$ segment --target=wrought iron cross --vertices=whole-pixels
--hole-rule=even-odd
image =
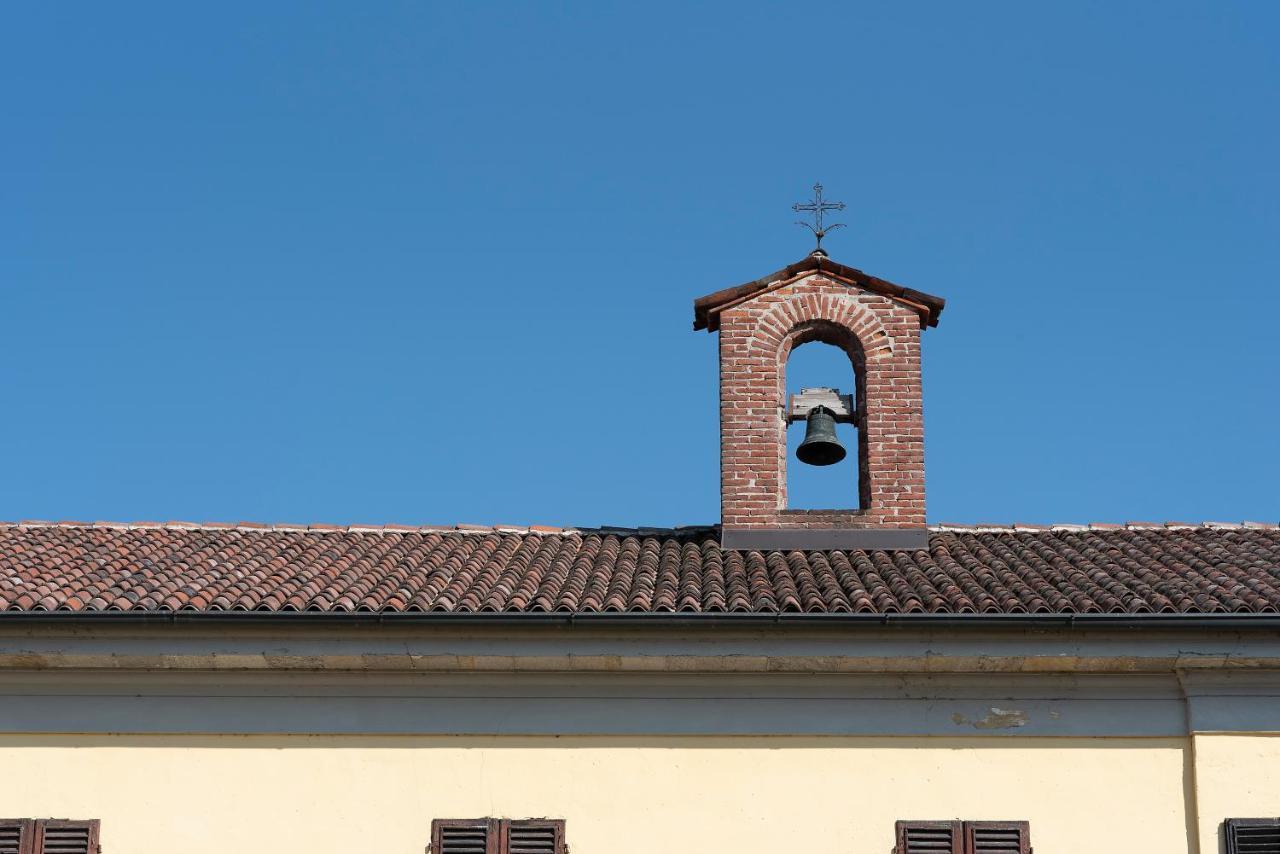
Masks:
[[[846,206],[843,202],[828,202],[823,199],[823,186],[818,182],[814,186],[814,196],[813,201],[793,204],[793,210],[797,212],[813,212],[814,223],[800,221],[796,223],[809,229],[815,236],[817,243],[814,253],[826,254],[821,245],[822,239],[831,231],[844,226],[844,223],[835,223],[824,227],[823,218],[824,212],[844,210]]]

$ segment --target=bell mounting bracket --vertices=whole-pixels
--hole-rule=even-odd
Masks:
[[[819,407],[825,408],[832,413],[837,423],[857,423],[858,414],[854,407],[851,395],[841,394],[837,388],[817,387],[813,388],[802,388],[800,392],[790,397],[784,416],[785,422],[789,424],[799,421],[805,421],[812,410]]]

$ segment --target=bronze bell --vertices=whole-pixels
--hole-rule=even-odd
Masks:
[[[811,410],[807,415],[806,432],[805,438],[797,448],[796,455],[801,462],[816,466],[826,466],[840,462],[846,455],[846,451],[837,436],[834,414],[828,408],[819,406]]]

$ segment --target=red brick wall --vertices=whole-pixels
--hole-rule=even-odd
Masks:
[[[722,312],[720,334],[722,524],[727,528],[909,528],[925,525],[923,434],[918,314],[907,306],[817,274],[807,276]],[[811,340],[840,346],[850,357],[858,383],[858,408],[865,418],[859,429],[859,483],[850,483],[848,510],[787,510],[786,475],[787,457],[785,414],[785,368],[792,348]]]

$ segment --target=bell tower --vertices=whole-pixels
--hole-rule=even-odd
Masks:
[[[927,547],[925,504],[920,336],[923,329],[936,325],[945,300],[894,284],[830,260],[820,246],[809,257],[768,276],[697,299],[694,304],[694,330],[719,331],[722,543],[725,549],[914,549]],[[844,453],[833,426],[840,421],[854,424],[857,435],[857,483],[848,483],[849,504],[841,509],[804,510],[788,508],[786,481],[787,465],[835,463]],[[808,388],[786,400],[786,367],[792,349],[814,340],[834,345],[849,357],[855,384],[852,389]],[[806,420],[806,438],[795,461],[787,457],[787,424]]]

